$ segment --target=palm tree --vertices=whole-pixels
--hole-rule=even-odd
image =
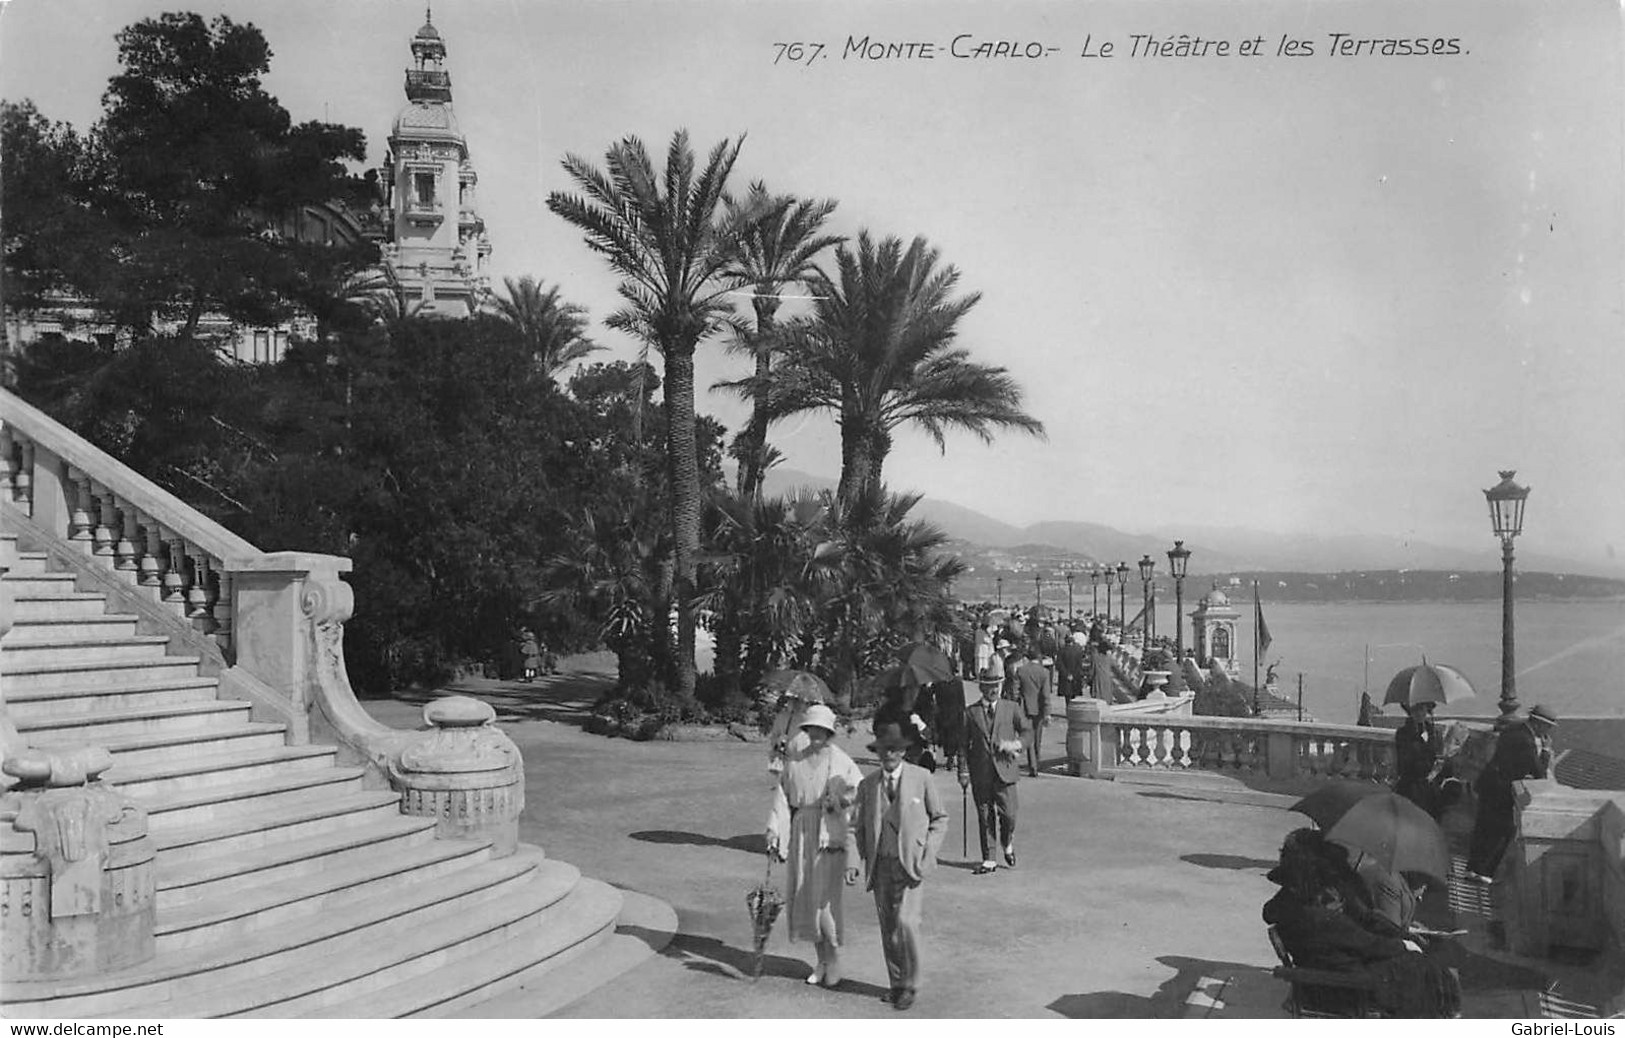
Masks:
[[[746,347],[755,357],[755,379],[766,382],[772,373],[776,316],[784,288],[804,281],[817,272],[816,255],[845,240],[839,236],[818,233],[837,205],[833,200],[798,200],[792,195],[771,195],[762,181],[752,182],[743,208],[762,215],[750,224],[730,268],[749,289],[756,322],[754,332],[744,339]],[[739,463],[737,486],[741,498],[757,500],[770,460],[766,452],[766,436],[769,420],[765,400],[757,399],[748,424],[736,438],[732,449]]]
[[[543,283],[527,275],[519,279],[503,278],[507,296],[493,296],[491,305],[496,314],[519,331],[537,363],[550,379],[555,379],[565,366],[603,347],[591,341],[585,334],[588,323],[586,308],[560,299],[560,286],[546,288]]]
[[[580,157],[568,155],[562,165],[585,196],[553,191],[547,200],[549,209],[581,230],[590,249],[602,255],[622,279],[618,289],[626,304],[607,319],[608,326],[629,333],[661,352],[664,362],[668,465],[670,470],[674,596],[678,613],[675,685],[681,694],[692,697],[695,685],[695,625],[693,595],[700,520],[700,501],[694,396],[694,353],[698,343],[731,323],[727,293],[739,283],[727,270],[749,214],[727,209],[726,183],[744,139],[718,142],[703,169],[698,171],[686,131],[677,131],[670,142],[663,174],[657,173],[641,140],[630,136],[608,148],[602,172]]]
[[[976,305],[981,295],[953,296],[960,274],[952,265],[938,268],[939,253],[917,236],[905,251],[899,238],[888,237],[876,245],[866,231],[860,233],[855,252],[844,245],[836,249],[837,280],[815,274],[809,283],[816,298],[812,316],[785,329],[784,363],[766,382],[751,381],[750,392],[766,399],[768,412],[774,420],[812,409],[835,412],[842,436],[841,500],[849,504],[881,484],[882,468],[897,428],[910,422],[923,428],[943,450],[948,429],[964,429],[991,443],[994,429],[1012,428],[1042,437],[1044,425],[1021,409],[1022,391],[1004,368],[971,362],[968,351],[955,345],[958,321]]]

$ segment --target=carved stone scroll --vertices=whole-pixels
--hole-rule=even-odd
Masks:
[[[432,727],[404,747],[389,768],[392,785],[401,793],[403,814],[437,818],[437,836],[492,840],[494,858],[514,853],[518,840],[518,819],[524,805],[523,763],[518,748],[495,724],[495,711],[487,704],[469,697],[453,696],[432,701],[424,709],[424,720]]]

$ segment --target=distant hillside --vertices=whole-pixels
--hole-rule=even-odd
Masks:
[[[1155,527],[1136,534],[1084,521],[1049,520],[1019,528],[953,503],[925,497],[913,514],[940,527],[950,538],[983,548],[1009,552],[1025,544],[1053,547],[1058,565],[1075,568],[1093,562],[1133,564],[1149,551],[1166,571],[1166,552],[1177,536],[1192,552],[1192,573],[1274,572],[1324,573],[1365,570],[1424,570],[1448,572],[1500,572],[1499,549],[1487,531],[1483,543],[1470,550],[1377,535],[1341,536],[1272,533],[1235,528],[1191,526],[1178,529]],[[1625,580],[1625,566],[1602,561],[1588,562],[1520,550],[1517,561],[1521,573],[1563,573]],[[837,481],[793,470],[773,469],[765,484],[768,494],[783,494],[796,488],[833,489]],[[1024,557],[1043,557],[1043,550],[1026,549],[1016,553]]]

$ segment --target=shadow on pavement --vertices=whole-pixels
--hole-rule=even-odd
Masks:
[[[1142,996],[1116,991],[1064,995],[1045,1007],[1062,1016],[1078,1019],[1108,1019],[1141,1018],[1172,1019],[1188,1016],[1199,1018],[1205,1015],[1206,1009],[1192,1006],[1187,1013],[1186,1000],[1203,977],[1230,981],[1233,986],[1239,978],[1248,975],[1269,976],[1269,971],[1254,965],[1198,959],[1181,956],[1159,956],[1156,961],[1175,970],[1175,975],[1161,984],[1152,996]]]
[[[628,834],[630,839],[657,844],[676,844],[709,847],[722,847],[759,855],[766,853],[766,843],[764,834],[744,834],[724,839],[702,834],[668,830],[644,830]]]
[[[1180,856],[1180,860],[1205,868],[1237,870],[1258,869],[1268,870],[1276,865],[1276,861],[1236,855],[1211,853],[1194,853]]]
[[[392,697],[399,702],[421,705],[447,695],[463,695],[478,699],[492,706],[499,722],[506,723],[546,720],[584,727],[591,715],[591,711],[602,692],[613,685],[613,678],[595,672],[568,672],[541,677],[533,682],[507,681],[478,678],[467,679],[429,690],[398,690]]]
[[[678,959],[689,969],[750,983],[755,953],[747,949],[736,948],[712,937],[678,934],[661,954]],[[803,983],[811,966],[810,962],[788,956],[767,954],[763,957],[761,978],[782,978]],[[875,998],[886,993],[887,989],[865,982],[846,978],[832,991]]]

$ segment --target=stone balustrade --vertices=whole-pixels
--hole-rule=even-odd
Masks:
[[[1504,867],[1508,874],[1510,895],[1506,900],[1508,941],[1519,954],[1540,956],[1625,950],[1625,794],[1572,789],[1549,779],[1516,783],[1518,836]]]
[[[1177,773],[1206,772],[1287,784],[1328,779],[1347,779],[1388,784],[1394,775],[1393,732],[1349,725],[1118,710],[1091,699],[1075,699],[1069,707],[1067,745],[1073,774],[1109,778],[1121,772],[1154,771]]]
[[[99,569],[132,588],[216,644],[228,661],[233,655],[234,620],[233,563],[260,553],[251,544],[189,507],[13,394],[0,395],[0,498],[39,528],[99,563]]]

